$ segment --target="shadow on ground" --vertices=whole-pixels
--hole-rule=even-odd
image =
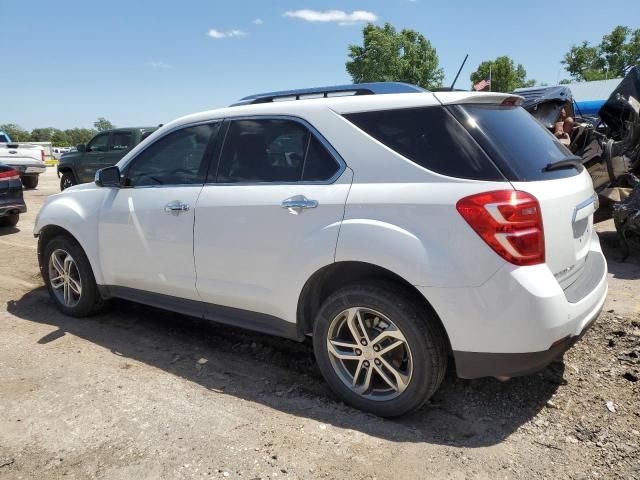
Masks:
[[[599,232],[602,249],[607,259],[608,269],[614,278],[628,280],[640,279],[640,245],[634,238],[630,243],[630,255],[623,261],[623,255],[620,246],[620,241],[615,231]]]
[[[0,237],[20,232],[20,229],[16,227],[12,226],[13,227],[6,227],[0,226]]]
[[[53,343],[68,333],[108,349],[115,355],[141,362],[200,385],[207,389],[263,404],[290,414],[309,418],[393,441],[424,442],[465,447],[479,447],[499,443],[536,415],[563,382],[564,364],[556,362],[540,373],[502,383],[494,379],[483,379],[471,381],[457,379],[451,368],[440,390],[429,403],[414,413],[395,420],[385,420],[354,410],[338,401],[323,381],[315,364],[310,343],[301,343],[254,333],[123,301],[114,301],[106,312],[88,319],[78,319],[64,316],[56,310],[43,287],[27,293],[21,299],[7,303],[7,310],[19,318],[56,327],[54,331],[38,340],[39,344]],[[200,358],[208,359],[204,365],[197,363]]]

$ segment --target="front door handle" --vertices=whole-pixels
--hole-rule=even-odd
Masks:
[[[296,195],[298,196],[291,197],[282,201],[281,205],[283,209],[284,208],[288,209],[290,213],[295,214],[299,214],[302,210],[307,209],[315,208],[319,205],[317,200],[308,199],[302,195]]]
[[[177,213],[187,211],[191,208],[188,204],[183,203],[179,201],[175,201],[165,205],[164,210],[167,213]]]

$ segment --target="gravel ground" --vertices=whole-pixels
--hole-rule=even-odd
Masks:
[[[559,361],[538,374],[502,383],[493,379],[459,380],[450,371],[439,393],[422,410],[398,420],[384,420],[352,409],[339,402],[322,381],[309,345],[265,336],[124,302],[116,302],[109,311],[90,319],[73,319],[59,314],[49,299],[37,271],[36,243],[31,233],[35,216],[45,197],[58,190],[58,181],[52,168],[41,179],[39,189],[25,192],[29,212],[21,218],[18,228],[0,230],[0,478],[99,478],[103,479],[182,478],[378,478],[525,478],[640,478],[640,254],[621,264],[610,221],[598,224],[609,261],[610,294],[603,315],[585,337]]]

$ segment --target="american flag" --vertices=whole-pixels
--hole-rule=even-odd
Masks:
[[[481,91],[491,86],[491,81],[489,77],[487,77],[482,80],[475,84],[474,84],[472,88],[476,91]]]

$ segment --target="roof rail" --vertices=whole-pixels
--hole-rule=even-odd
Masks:
[[[426,92],[427,90],[412,84],[397,82],[375,82],[371,83],[363,83],[321,87],[281,91],[256,94],[245,97],[230,106],[248,105],[252,104],[267,103],[280,100],[299,100],[303,97],[316,98],[319,96],[325,98],[342,94],[363,95],[391,94],[400,93],[415,93]]]

